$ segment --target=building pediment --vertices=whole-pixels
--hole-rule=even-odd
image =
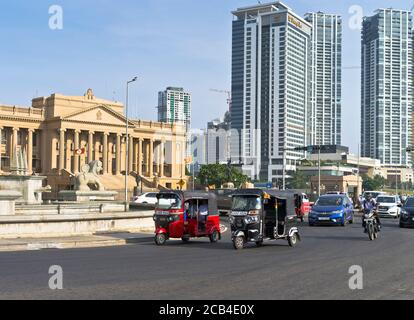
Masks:
[[[67,116],[60,118],[64,121],[75,122],[91,123],[95,123],[103,125],[118,126],[125,126],[127,120],[125,116],[121,114],[116,112],[110,108],[103,105],[101,106],[96,106],[80,111],[71,114]],[[129,120],[129,125],[134,128],[134,124]]]

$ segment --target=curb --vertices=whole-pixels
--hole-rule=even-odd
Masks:
[[[36,241],[25,243],[13,243],[4,245],[0,245],[0,252],[8,252],[31,251],[36,251],[52,249],[56,249],[60,250],[67,249],[92,248],[122,246],[137,243],[148,242],[152,242],[154,237],[149,237],[147,238],[138,238],[116,239],[90,240],[81,241],[83,240],[63,241],[64,242],[53,241],[49,242],[45,241],[40,242]]]

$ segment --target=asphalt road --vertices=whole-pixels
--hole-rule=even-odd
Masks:
[[[309,227],[305,224],[300,230],[303,238],[298,247],[290,248],[285,241],[268,244],[260,248],[252,246],[239,252],[233,249],[227,231],[223,240],[217,244],[211,244],[206,240],[200,240],[185,244],[175,241],[170,242],[164,247],[156,247],[150,239],[145,239],[141,242],[122,247],[69,250],[54,250],[11,253],[0,253],[0,299],[191,299],[336,299],[414,299],[414,229],[398,229],[398,220],[384,221],[383,231],[378,241],[370,242],[364,233],[357,218],[356,224],[345,227]],[[353,265],[360,265],[364,271],[364,289],[355,291],[349,289],[349,268]],[[51,265],[60,265],[63,269],[63,290],[51,291],[48,286],[49,278],[48,270]]]

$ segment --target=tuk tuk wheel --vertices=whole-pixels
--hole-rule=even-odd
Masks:
[[[220,236],[218,231],[216,230],[214,231],[213,232],[210,236],[209,236],[211,244],[212,243],[217,243],[219,240]]]
[[[155,236],[155,241],[156,245],[161,246],[165,244],[167,240],[167,238],[165,234],[161,233]]]
[[[262,247],[264,243],[263,241],[257,241],[256,244],[257,247]]]
[[[295,247],[297,245],[298,239],[297,235],[295,232],[292,236],[288,237],[288,242],[290,247]]]
[[[182,237],[182,241],[185,243],[189,243],[190,242],[190,238],[188,237]]]
[[[237,237],[233,239],[233,245],[236,250],[242,250],[244,247],[244,238],[242,237]]]

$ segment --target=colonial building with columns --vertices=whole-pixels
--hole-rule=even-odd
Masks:
[[[144,187],[152,187],[178,189],[183,182],[187,183],[185,172],[186,134],[184,126],[149,121],[135,120],[128,120],[128,139],[126,139],[126,130],[127,120],[121,103],[96,98],[90,88],[84,96],[66,96],[58,94],[32,99],[32,107],[0,106],[0,174],[7,174],[10,169],[12,155],[16,149],[25,149],[28,160],[28,172],[47,176],[46,184],[52,187],[53,193],[71,188],[73,176],[80,172],[82,167],[92,161],[99,160],[104,164],[101,179],[108,190],[123,190],[124,186],[127,148],[125,143],[129,140],[129,188],[131,192],[140,180]]]

